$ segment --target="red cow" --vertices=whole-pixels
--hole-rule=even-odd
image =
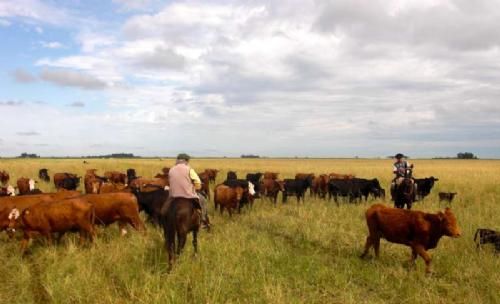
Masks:
[[[222,216],[224,208],[228,210],[230,216],[232,216],[232,210],[235,209],[240,210],[239,206],[245,190],[241,186],[231,187],[221,184],[220,184],[215,187],[214,192],[214,198],[215,210],[220,204],[220,213]]]
[[[411,247],[412,251],[411,263],[414,264],[418,254],[423,258],[426,264],[426,273],[431,273],[431,258],[427,252],[428,249],[436,248],[441,237],[445,235],[454,238],[459,237],[461,233],[454,215],[450,209],[446,208],[444,213],[440,212],[434,214],[417,211],[405,210],[387,207],[381,204],[374,204],[366,212],[366,218],[369,231],[369,235],[367,238],[364,252],[361,257],[365,257],[373,245],[377,258],[379,254],[380,238],[384,238],[389,242],[401,244]]]

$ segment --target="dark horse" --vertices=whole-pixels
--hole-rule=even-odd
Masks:
[[[394,199],[395,203],[395,207],[403,209],[406,203],[407,209],[411,209],[413,203],[415,198],[414,187],[414,185],[412,179],[407,177],[403,179],[403,180],[400,184],[395,187],[395,197]]]
[[[175,261],[176,255],[180,255],[181,252],[185,245],[188,233],[193,232],[193,242],[194,252],[197,253],[197,236],[201,222],[201,217],[196,205],[198,202],[192,199],[182,198],[175,198],[170,205],[166,213],[167,214],[162,214],[162,224],[164,232],[164,236],[166,241],[166,247],[169,259],[170,268]],[[177,246],[175,244],[177,234]]]

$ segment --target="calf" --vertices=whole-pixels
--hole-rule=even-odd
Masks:
[[[444,201],[446,201],[450,203],[452,202],[454,198],[457,194],[456,192],[439,192],[438,194],[439,198],[439,202]]]
[[[8,217],[10,221],[9,226],[10,233],[14,233],[16,228],[22,227],[24,235],[21,245],[21,249],[24,254],[29,242],[37,233],[45,236],[48,240],[50,246],[52,242],[52,233],[57,232],[63,234],[69,231],[79,230],[80,236],[80,243],[82,244],[84,240],[84,236],[88,236],[92,243],[94,236],[93,221],[94,223],[94,207],[86,201],[79,198],[67,199],[69,200],[58,201],[42,202],[28,207],[22,211],[17,208],[10,210]]]
[[[285,202],[286,204],[288,195],[295,195],[297,199],[297,203],[300,203],[300,199],[304,202],[304,199],[305,193],[309,185],[308,181],[304,179],[285,179],[284,182],[284,187],[283,196],[282,200],[284,204]]]
[[[262,181],[260,189],[262,194],[269,198],[273,201],[273,202],[275,206],[277,202],[277,198],[279,191],[284,192],[284,182],[273,179],[268,178],[264,178],[264,180]]]
[[[365,257],[370,249],[373,245],[377,258],[379,254],[380,238],[384,238],[389,242],[401,244],[411,247],[412,251],[411,263],[414,264],[418,254],[423,258],[426,264],[426,272],[431,273],[431,258],[427,252],[428,249],[432,249],[437,247],[439,241],[442,236],[459,237],[461,233],[454,215],[450,209],[446,208],[444,213],[440,212],[433,214],[417,211],[405,210],[387,207],[381,204],[374,204],[365,212],[369,235],[366,240],[365,249],[361,257]]]
[[[477,245],[477,249],[480,249],[481,244],[486,244],[488,243],[495,244],[495,248],[497,253],[500,252],[500,232],[498,232],[494,230],[482,228],[480,228],[476,230],[474,237],[474,241]],[[477,240],[478,235],[479,236],[479,240]]]
[[[119,228],[122,235],[125,235],[127,232],[125,228],[127,223],[135,229],[143,232],[145,229],[143,222],[139,217],[139,205],[136,196],[130,193],[109,193],[107,194],[89,194],[83,195],[80,197],[95,206],[95,215],[96,217],[95,224],[107,226],[117,221],[118,221]]]
[[[39,179],[45,182],[50,182],[50,177],[48,173],[48,169],[44,168],[42,169],[40,169],[39,172],[38,177],[39,175]]]
[[[220,205],[220,214],[223,214],[224,209],[228,210],[230,216],[232,216],[233,209],[240,210],[240,202],[242,199],[244,193],[244,189],[240,186],[232,187],[227,186],[223,184],[218,184],[214,189],[214,198],[215,210]]]
[[[416,200],[420,200],[424,199],[427,195],[429,195],[436,181],[439,181],[439,179],[432,176],[428,178],[415,178],[414,180],[417,186],[416,195]]]

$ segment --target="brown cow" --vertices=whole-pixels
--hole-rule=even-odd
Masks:
[[[235,209],[240,210],[239,206],[245,190],[241,186],[231,187],[227,186],[223,184],[220,184],[215,187],[214,192],[214,198],[215,210],[220,204],[220,213],[222,216],[224,208],[228,210],[230,216],[232,216],[232,210]]]
[[[101,186],[107,179],[107,178],[99,176],[96,173],[97,169],[88,169],[84,177],[84,183],[85,193],[90,194],[92,193],[95,194],[99,193],[99,190]]]
[[[78,177],[77,174],[69,173],[64,172],[66,173],[55,173],[53,177],[54,184],[55,186],[58,190],[65,187],[65,180],[70,180],[72,186],[76,186],[79,184],[81,177]]]
[[[209,200],[210,198],[210,189],[209,185],[210,181],[208,172],[207,171],[201,172],[203,173],[198,174],[201,181],[202,182],[200,191],[204,193],[207,197]]]
[[[108,171],[104,173],[104,177],[106,177],[110,182],[117,183],[127,184],[127,175],[124,173],[123,173],[116,171]]]
[[[313,196],[318,196],[321,198],[326,198],[326,194],[328,193],[328,187],[329,179],[328,175],[324,174],[319,175],[321,176],[316,177],[313,179],[311,189]]]
[[[264,178],[262,182],[261,183],[261,190],[262,194],[271,199],[276,206],[278,193],[284,191],[284,183],[285,182],[274,179],[268,178]]]
[[[84,236],[87,235],[92,243],[94,236],[94,230],[93,226],[94,220],[94,208],[91,204],[80,198],[66,199],[68,200],[57,201],[41,202],[28,207],[22,211],[17,208],[10,209],[8,217],[10,221],[9,226],[9,230],[10,234],[14,234],[17,227],[22,227],[24,234],[23,240],[21,242],[21,251],[24,253],[31,238],[38,234],[41,234],[46,237],[50,246],[52,243],[52,233],[57,232],[63,234],[69,231],[79,230],[80,236],[80,243],[82,244],[84,240]]]
[[[80,197],[95,206],[95,224],[107,226],[117,221],[118,221],[121,234],[124,235],[128,232],[125,230],[126,224],[130,224],[134,228],[140,231],[144,231],[145,227],[142,221],[139,217],[139,208],[136,196],[130,193],[108,193],[106,194],[87,194]]]
[[[215,183],[216,178],[219,171],[220,170],[214,169],[205,169],[205,171],[208,175],[209,179],[210,182]]]
[[[110,193],[125,192],[129,192],[131,191],[129,187],[127,185],[123,184],[108,182],[104,183],[102,183],[99,189],[98,193],[101,194]]]
[[[274,180],[278,179],[278,177],[279,173],[271,172],[265,172],[263,175],[264,179],[270,179]]]
[[[454,215],[450,209],[446,208],[444,213],[440,212],[434,214],[417,211],[405,210],[387,207],[381,204],[373,204],[366,212],[366,218],[369,231],[369,235],[366,240],[365,249],[361,257],[365,257],[370,249],[373,245],[377,258],[379,254],[380,238],[383,237],[389,242],[401,244],[411,247],[412,251],[411,263],[414,265],[418,254],[424,259],[426,265],[426,273],[431,273],[431,258],[427,252],[428,249],[436,248],[441,237],[445,235],[454,238],[459,237],[461,233]]]
[[[35,184],[37,183],[35,180],[27,178],[22,177],[17,180],[17,185],[19,193],[19,195],[37,194],[41,194],[42,193],[39,189],[35,189]]]
[[[21,196],[9,197],[0,197],[0,232],[7,228],[9,223],[8,218],[8,213],[15,207],[21,211],[28,207],[41,202],[45,202],[59,200],[67,198],[74,197],[81,195],[81,193],[77,191],[62,191],[62,192],[42,194],[38,195]]]
[[[329,176],[330,179],[352,179],[356,176],[355,175],[351,174],[342,174],[334,173],[330,173]]]
[[[0,173],[0,183],[1,181],[2,185],[6,185],[10,179],[9,173],[7,171],[3,170],[1,170]]]
[[[155,178],[149,179],[140,177],[138,178],[133,180],[128,186],[133,190],[137,190],[142,192],[146,192],[158,190],[159,188],[164,189],[168,188],[169,183],[168,178]]]

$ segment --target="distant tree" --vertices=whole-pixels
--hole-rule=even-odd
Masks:
[[[22,153],[19,157],[18,155],[18,158],[38,158],[41,156],[37,156],[39,155],[32,153],[34,154],[27,153],[26,152]]]
[[[240,158],[260,158],[260,156],[258,155],[248,154],[244,154],[240,156],[242,157]]]
[[[476,157],[473,153],[469,152],[461,152],[457,154],[457,158],[460,159],[477,159],[477,155]]]

